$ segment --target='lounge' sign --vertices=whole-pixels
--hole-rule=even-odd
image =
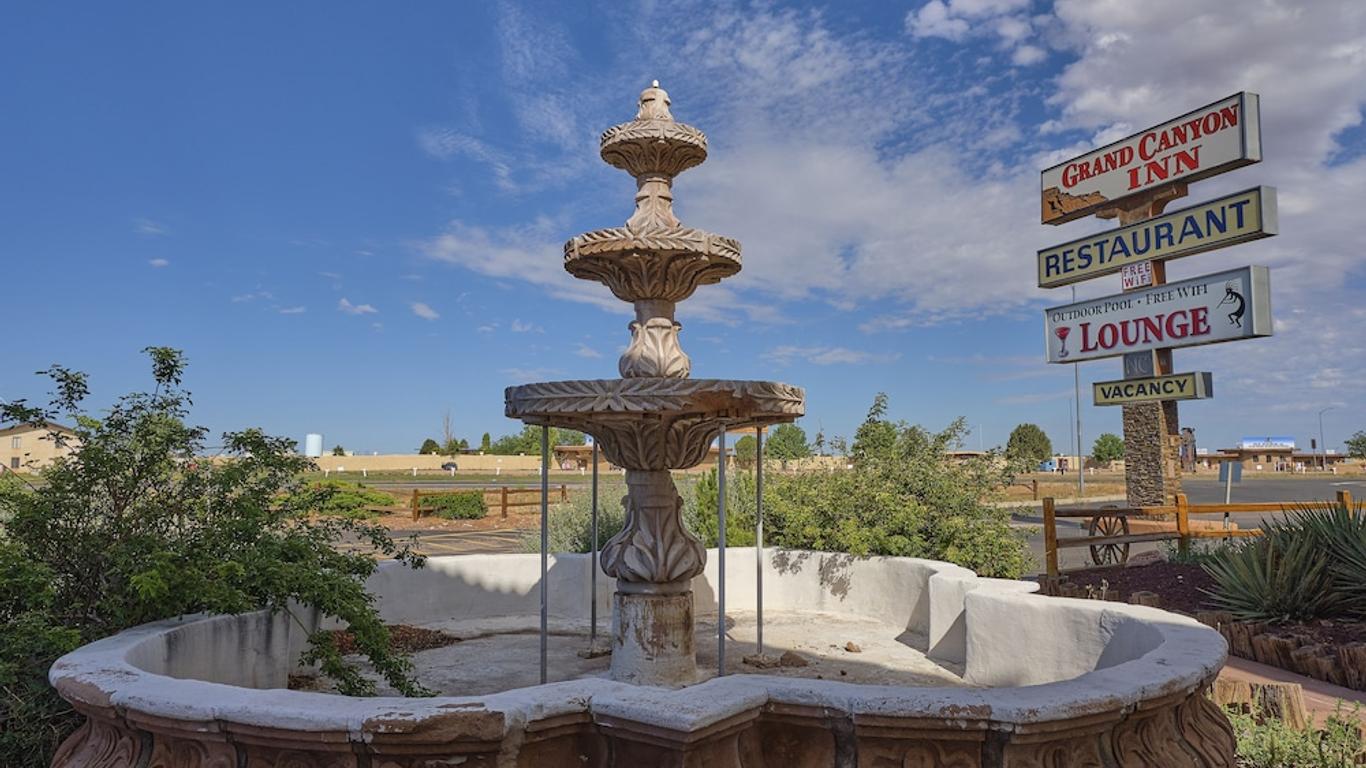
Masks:
[[[1045,310],[1046,359],[1051,363],[1069,363],[1155,349],[1194,346],[1273,334],[1270,307],[1269,270],[1265,267],[1252,266]]]

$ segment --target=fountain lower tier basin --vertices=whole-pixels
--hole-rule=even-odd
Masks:
[[[610,463],[630,469],[655,470],[691,468],[704,460],[713,440],[724,430],[791,422],[804,415],[804,390],[779,382],[672,378],[628,378],[546,382],[510,387],[505,391],[505,415],[535,425],[571,428],[593,435]]]
[[[537,637],[531,633],[539,604],[538,555],[435,557],[420,571],[384,562],[369,582],[385,621],[445,628],[468,639],[418,656],[420,674],[443,691],[433,698],[356,697],[287,689],[309,631],[330,623],[308,613],[189,617],[141,626],[83,647],[56,662],[49,678],[88,720],[59,750],[53,766],[257,766],[431,768],[438,766],[708,766],[756,768],[822,768],[838,766],[1232,766],[1233,735],[1223,714],[1202,694],[1224,662],[1226,647],[1218,633],[1190,619],[1147,607],[1039,596],[1033,583],[980,578],[967,569],[940,562],[796,552],[734,549],[727,551],[728,673],[676,689],[636,686],[602,678],[605,658],[580,659],[590,607],[588,555],[555,556],[547,580],[552,625],[550,683],[537,686]],[[717,553],[711,551],[706,570],[691,582],[700,670],[715,667]],[[763,566],[766,642],[807,657],[810,667],[750,671],[739,659],[753,648],[756,569]],[[606,630],[614,583],[599,575],[598,614]]]

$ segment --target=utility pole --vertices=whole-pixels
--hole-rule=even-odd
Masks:
[[[1326,412],[1335,409],[1337,406],[1328,406],[1318,411],[1319,429],[1319,448],[1321,459],[1321,471],[1326,471],[1326,443],[1324,440],[1323,415]]]
[[[1083,454],[1084,450],[1083,443],[1079,375],[1080,361],[1073,364],[1074,370],[1074,396],[1076,403],[1076,435],[1078,466],[1078,498],[1084,498],[1085,492],[1084,469],[1085,462]],[[1076,303],[1076,285],[1071,286],[1072,302]]]

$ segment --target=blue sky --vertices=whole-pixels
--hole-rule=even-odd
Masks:
[[[446,409],[469,440],[518,428],[502,416],[502,388],[538,379],[614,377],[630,311],[599,285],[571,280],[561,269],[560,244],[580,231],[621,224],[631,212],[632,180],[597,160],[597,134],[632,117],[637,92],[655,77],[670,91],[676,117],[709,133],[710,161],[678,179],[675,204],[684,223],[741,239],[746,268],[723,285],[704,287],[678,311],[695,376],[784,380],[807,388],[807,431],[850,436],[878,390],[890,394],[892,415],[938,428],[960,414],[977,430],[967,444],[1000,445],[1017,422],[1036,421],[1066,450],[1073,369],[1043,363],[1041,309],[1071,295],[1033,287],[1034,251],[1108,226],[1091,220],[1050,228],[1038,224],[1038,169],[1243,88],[1261,93],[1266,162],[1194,186],[1189,203],[1262,183],[1281,189],[1282,236],[1173,263],[1172,280],[1257,262],[1272,266],[1276,337],[1176,353],[1178,370],[1213,370],[1217,399],[1181,407],[1205,447],[1228,445],[1244,434],[1294,434],[1306,447],[1323,406],[1330,446],[1366,424],[1366,362],[1359,213],[1365,195],[1366,11],[1359,3],[1184,2],[1031,2],[1020,0],[832,4],[550,3],[31,4],[6,10],[0,39],[0,245],[7,309],[0,397],[42,399],[46,382],[30,374],[55,362],[90,372],[97,405],[148,382],[140,348],[157,343],[185,349],[197,421],[217,430],[255,425],[299,439],[312,430],[355,451],[407,451],[439,432]],[[1089,382],[1120,377],[1116,359],[1081,366],[1085,443],[1119,427],[1119,410],[1090,407]],[[1114,276],[1079,285],[1080,298],[1119,292]]]

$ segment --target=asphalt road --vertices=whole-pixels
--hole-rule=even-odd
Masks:
[[[1359,476],[1310,475],[1278,477],[1246,477],[1242,483],[1234,484],[1230,497],[1232,502],[1266,503],[1323,500],[1333,500],[1339,490],[1348,490],[1356,500],[1366,502],[1366,479]],[[1223,503],[1225,489],[1214,473],[1207,475],[1182,478],[1182,487],[1192,504]],[[1029,542],[1036,564],[1035,573],[1042,572],[1044,563],[1042,521],[1037,510],[1020,510],[1014,517],[1017,524],[1031,527]],[[1089,547],[1065,547],[1059,549],[1059,567],[1064,570],[1091,565]],[[1058,537],[1087,536],[1086,520],[1074,521],[1059,521]],[[1266,513],[1248,514],[1230,514],[1230,521],[1242,528],[1258,528]],[[1130,556],[1161,549],[1165,543],[1131,544]],[[1218,517],[1200,516],[1205,520],[1218,520]],[[1106,504],[1096,503],[1083,506],[1100,507]],[[1108,502],[1120,506],[1123,502]]]

